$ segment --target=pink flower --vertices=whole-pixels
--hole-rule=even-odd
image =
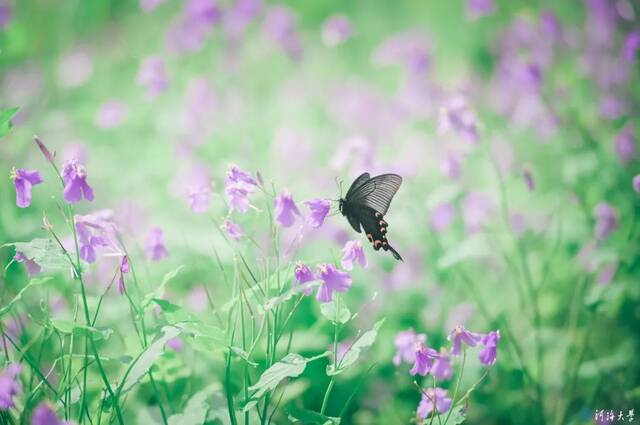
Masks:
[[[229,203],[229,207],[231,211],[237,211],[243,213],[247,211],[250,205],[248,196],[254,192],[257,186],[257,183],[249,173],[241,169],[234,164],[230,164],[228,170],[224,183],[225,187],[225,194]]]
[[[276,197],[274,204],[274,213],[276,222],[283,227],[291,227],[295,221],[295,216],[299,216],[301,215],[294,201],[290,192],[285,190]]]
[[[433,365],[433,360],[438,358],[438,352],[432,348],[428,347],[423,343],[417,343],[415,347],[415,359],[414,364],[409,373],[413,376],[418,375],[425,376],[429,373]]]
[[[619,160],[622,165],[626,165],[630,163],[635,157],[636,152],[634,128],[630,125],[628,125],[615,137],[615,152]]]
[[[10,363],[0,374],[0,410],[7,410],[15,407],[14,398],[23,390],[19,379],[19,375],[22,368],[20,364],[16,363]]]
[[[431,225],[433,229],[437,232],[441,232],[448,228],[453,221],[455,217],[455,210],[454,206],[450,203],[442,203],[433,209],[431,216]]]
[[[166,72],[164,60],[157,56],[153,56],[146,59],[141,63],[136,80],[138,84],[146,88],[147,96],[152,99],[167,90],[168,84],[168,77]]]
[[[126,107],[122,102],[115,100],[110,100],[103,104],[98,111],[95,120],[96,126],[103,129],[110,129],[118,127],[125,120],[127,113]]]
[[[40,403],[34,411],[31,420],[31,425],[72,425],[71,422],[61,420],[57,415],[53,407],[45,401]]]
[[[485,347],[480,351],[479,355],[479,359],[482,364],[487,365],[492,365],[495,363],[497,355],[496,351],[497,345],[500,340],[500,333],[498,329],[497,331],[493,331],[481,337],[480,344]]]
[[[442,380],[449,379],[452,375],[452,369],[451,360],[449,355],[446,349],[441,348],[439,355],[439,357],[435,360],[430,372],[437,380]]]

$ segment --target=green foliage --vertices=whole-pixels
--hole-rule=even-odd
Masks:
[[[12,122],[11,120],[16,113],[20,109],[17,107],[13,107],[15,108],[0,109],[0,138],[6,136],[11,130],[12,126]]]
[[[363,333],[348,349],[340,360],[335,364],[327,365],[327,375],[332,376],[340,374],[355,363],[361,355],[362,351],[372,346],[378,336],[378,332],[386,319],[382,319],[374,324],[372,329]]]

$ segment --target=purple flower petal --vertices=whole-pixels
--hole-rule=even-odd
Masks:
[[[346,270],[353,270],[355,262],[359,263],[362,268],[366,268],[368,264],[363,248],[362,244],[358,241],[347,241],[344,246],[342,250],[343,255],[341,261],[342,268]]]
[[[274,204],[274,213],[276,222],[283,227],[290,227],[294,224],[296,217],[301,215],[290,193],[285,189],[281,194],[276,197]]]
[[[85,167],[73,158],[65,163],[61,174],[65,185],[63,193],[65,201],[69,203],[74,203],[78,202],[84,198],[88,201],[93,201],[94,195],[92,188],[89,185],[87,181],[87,175]]]
[[[315,276],[311,270],[307,265],[302,263],[298,263],[294,270],[294,274],[295,280],[298,285],[303,285],[306,283],[316,280]],[[311,294],[314,288],[308,287],[303,292],[306,297]]]
[[[322,226],[326,217],[330,210],[331,206],[330,201],[325,199],[312,199],[304,202],[309,208],[311,213],[308,218],[308,221],[313,228],[318,228]]]
[[[14,398],[22,392],[22,387],[18,377],[22,368],[20,364],[16,363],[10,363],[0,374],[0,410],[7,410],[15,407]]]
[[[14,168],[11,173],[10,177],[14,184],[16,192],[16,205],[21,208],[25,208],[30,206],[32,197],[32,187],[43,182],[42,178],[37,170],[27,170],[22,168],[16,169]]]
[[[158,261],[168,256],[168,252],[164,244],[164,238],[162,230],[158,227],[152,227],[147,235],[146,244],[146,252],[148,257],[153,261]]]
[[[333,299],[333,292],[345,292],[350,288],[352,280],[348,273],[338,270],[331,264],[321,264],[317,266],[318,276],[322,283],[317,294],[317,300],[322,303],[331,302]]]

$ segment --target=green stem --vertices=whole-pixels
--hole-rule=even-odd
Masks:
[[[463,358],[461,367],[456,384],[452,398],[452,406],[455,406],[457,402],[456,399],[460,386],[465,366],[466,362],[466,346],[463,350]],[[448,412],[446,417],[444,423],[447,424],[453,410],[453,407],[451,407]],[[434,402],[435,405],[435,399]]]
[[[324,395],[322,404],[320,412],[321,415],[324,415],[328,402],[329,397],[334,386],[334,378],[333,376],[330,380]]]

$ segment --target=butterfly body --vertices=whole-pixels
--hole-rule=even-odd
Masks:
[[[384,174],[371,178],[369,173],[363,173],[353,183],[344,198],[339,200],[339,210],[347,219],[355,231],[359,233],[364,232],[376,251],[380,250],[391,251],[395,259],[402,260],[401,256],[389,243],[386,236],[388,224],[384,219],[384,215],[387,211],[391,201],[402,181],[401,177],[395,174]]]

